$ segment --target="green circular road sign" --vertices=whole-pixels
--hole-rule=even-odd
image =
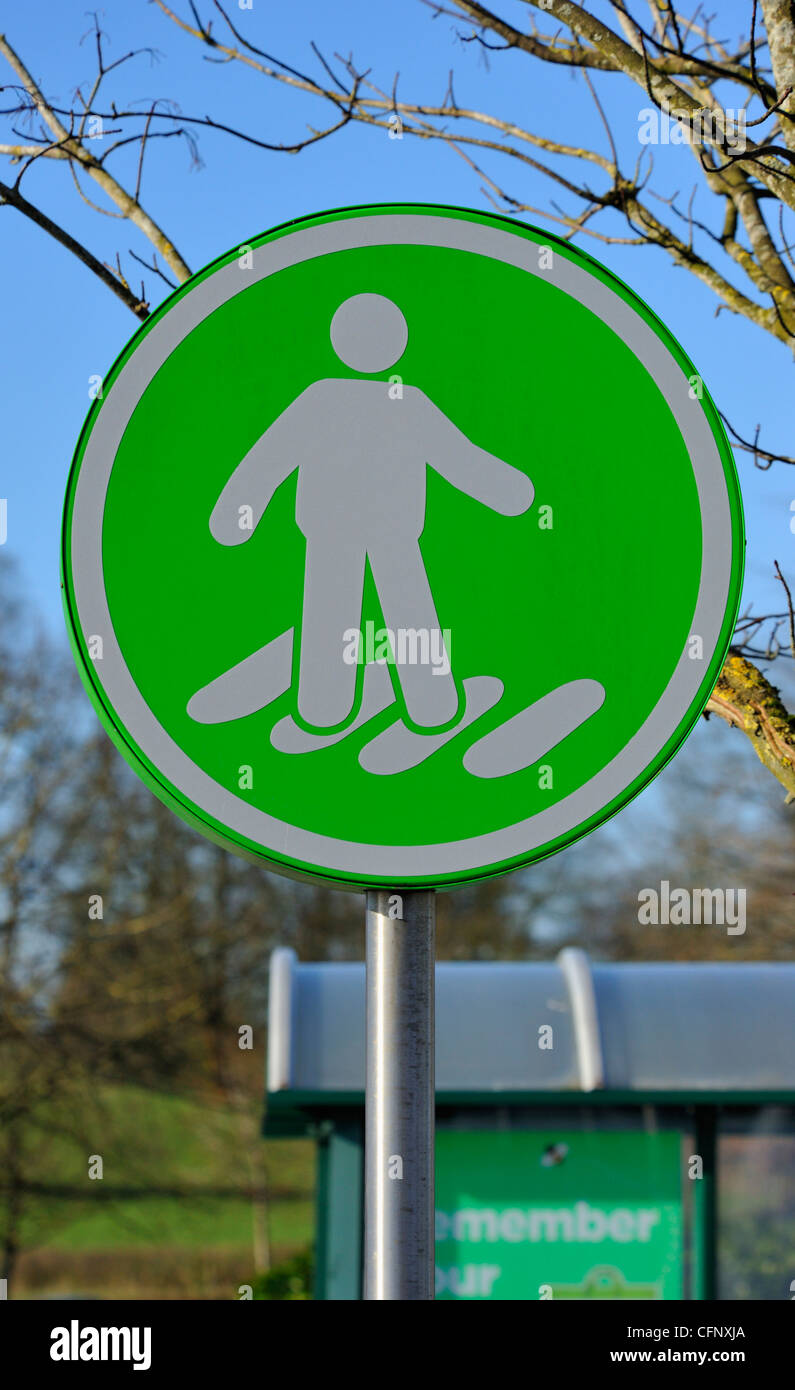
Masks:
[[[280,226],[217,260],[174,293],[138,331],[111,369],[85,423],[69,478],[64,521],[63,566],[67,618],[80,671],[112,739],[156,794],[207,835],[276,869],[343,887],[452,887],[511,870],[569,845],[620,809],[660,771],[699,718],[725,658],[739,604],[743,549],[742,511],[733,460],[716,411],[691,363],[655,315],[621,282],[588,256],[544,232],[497,216],[427,204],[341,209]]]

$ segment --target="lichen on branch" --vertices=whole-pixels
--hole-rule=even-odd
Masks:
[[[764,766],[772,773],[787,791],[787,801],[795,801],[795,715],[789,713],[782,702],[778,689],[773,686],[756,666],[737,652],[730,652],[704,714],[715,713],[746,734]]]

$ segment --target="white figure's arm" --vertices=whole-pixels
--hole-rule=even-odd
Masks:
[[[429,426],[427,430],[426,461],[439,473],[458,489],[503,515],[514,516],[525,512],[531,505],[534,495],[533,485],[527,475],[498,457],[475,445],[426,397],[424,402],[429,408]]]
[[[299,461],[292,436],[289,417],[297,402],[293,402],[272,424],[246,454],[229,478],[211,514],[210,531],[216,541],[227,546],[238,545],[250,539],[276,490],[297,466]]]

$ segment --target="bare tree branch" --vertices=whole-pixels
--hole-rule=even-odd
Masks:
[[[74,121],[70,121],[71,129],[66,128],[5,36],[0,34],[0,53],[7,61],[19,79],[41,118],[67,158],[76,163],[97,183],[120,210],[144,235],[161,255],[180,282],[190,277],[190,269],[165,233],[143,207],[109,172],[87,147],[79,132],[81,125],[74,129]],[[85,111],[83,121],[89,116],[90,112]]]
[[[29,202],[17,189],[0,181],[0,206],[4,203],[15,208],[75,255],[142,321],[149,316],[148,304],[132,292],[126,282],[121,280],[95,257],[91,252],[45,214]]]
[[[786,789],[788,801],[795,800],[795,717],[786,711],[778,692],[754,665],[738,653],[731,653],[728,658],[706,710],[707,714],[714,713],[745,733],[762,763]]]
[[[739,153],[732,148],[732,122],[711,88],[727,77],[763,103],[763,112],[752,125],[785,115],[792,94],[778,90],[759,73],[755,41],[742,42],[732,56],[713,40],[707,28],[681,19],[672,8],[652,32],[643,28],[622,3],[614,5],[626,38],[567,0],[549,0],[543,11],[560,22],[555,34],[525,33],[474,0],[452,0],[446,5],[428,3],[433,14],[469,20],[476,26],[469,39],[493,32],[507,46],[539,59],[576,69],[623,74],[642,87],[652,106],[677,119],[709,188],[726,205],[723,233],[696,224],[751,282],[753,293],[746,293],[708,257],[695,251],[692,236],[684,242],[640,204],[637,168],[634,180],[620,175],[615,141],[608,159],[585,146],[576,147],[539,135],[512,121],[456,104],[450,82],[443,105],[404,101],[382,91],[349,60],[343,65],[352,85],[349,91],[315,44],[313,48],[331,87],[262,51],[238,30],[220,0],[212,1],[235,42],[223,42],[191,7],[196,24],[186,22],[162,0],[154,2],[178,27],[233,62],[240,62],[259,74],[337,106],[347,96],[346,119],[388,130],[397,114],[403,133],[425,140],[436,139],[460,155],[464,147],[488,150],[543,174],[585,202],[585,209],[552,217],[573,235],[587,234],[611,242],[658,245],[708,285],[732,311],[743,315],[786,344],[795,347],[795,286],[784,245],[777,246],[762,215],[761,198],[775,195],[782,208],[795,209],[795,176],[788,168],[788,150],[779,150],[766,138],[757,146],[748,138]],[[583,161],[602,169],[612,185],[600,190],[521,153],[528,143],[564,160]],[[524,212],[532,206],[472,161],[502,211]],[[590,226],[594,207],[624,215],[635,235],[627,240]],[[491,128],[489,139],[468,129],[449,130],[450,124]],[[748,241],[737,239],[738,221]],[[534,213],[549,217],[549,210],[533,208]]]

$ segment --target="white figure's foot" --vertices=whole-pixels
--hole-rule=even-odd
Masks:
[[[471,746],[464,755],[464,767],[472,774],[481,778],[495,778],[505,776],[532,766],[597,712],[604,702],[605,690],[599,682],[591,679],[580,679],[565,684],[538,700],[487,734]]]
[[[503,684],[497,677],[481,676],[464,680],[465,708],[463,717],[455,727],[448,731],[436,734],[418,734],[406,727],[402,720],[398,720],[361,749],[358,761],[365,771],[380,775],[389,775],[409,770],[419,765],[498,703],[503,693]]]
[[[363,691],[360,709],[354,721],[342,731],[332,734],[315,735],[307,732],[297,725],[291,716],[286,716],[275,725],[271,733],[271,744],[279,753],[296,754],[317,751],[334,745],[380,713],[394,702],[394,694],[387,664],[370,663],[365,667]]]

